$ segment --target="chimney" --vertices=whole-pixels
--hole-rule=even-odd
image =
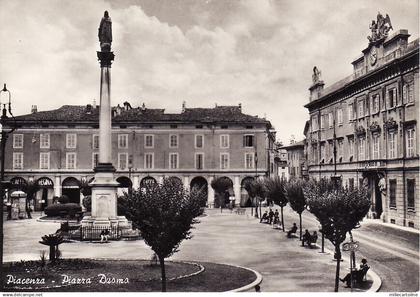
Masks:
[[[186,103],[185,99],[182,103],[182,113],[184,113],[186,108]]]
[[[242,112],[242,106],[240,102],[238,106],[239,106],[239,111]]]
[[[32,105],[31,108],[31,113],[37,113],[37,105]]]

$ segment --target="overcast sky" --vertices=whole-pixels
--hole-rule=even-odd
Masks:
[[[278,138],[287,144],[292,133],[298,141],[303,138],[303,128],[309,114],[303,106],[308,100],[312,69],[315,65],[321,70],[326,86],[352,73],[351,61],[368,45],[369,25],[379,11],[384,15],[388,13],[395,29],[408,29],[412,40],[418,37],[418,0],[339,1],[335,0],[251,0],[247,1],[219,0],[132,0],[124,1],[44,0],[0,0],[0,82],[6,82],[11,91],[16,115],[29,113],[32,104],[38,105],[38,110],[54,109],[66,104],[86,105],[96,99],[99,104],[99,65],[95,54],[99,48],[97,29],[104,10],[108,10],[113,22],[113,50],[116,56],[112,69],[112,105],[128,100],[135,107],[144,102],[149,108],[164,108],[169,112],[180,112],[183,99],[189,107],[213,107],[215,103],[222,105],[235,105],[241,102],[245,113],[268,117],[278,132]]]

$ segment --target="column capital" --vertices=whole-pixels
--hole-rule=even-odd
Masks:
[[[114,52],[99,52],[98,50],[97,55],[98,59],[100,62],[101,67],[111,67],[112,61],[113,61],[115,56],[113,53]]]

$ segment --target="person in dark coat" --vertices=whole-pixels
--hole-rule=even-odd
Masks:
[[[340,277],[340,281],[345,282],[346,282],[346,287],[351,287],[351,280],[352,278],[358,282],[364,281],[363,280],[363,279],[370,267],[368,266],[366,258],[361,260],[360,268],[359,270],[355,270],[350,273],[348,273],[342,280]]]
[[[273,221],[274,215],[274,213],[270,207],[269,212],[269,224],[271,225]]]
[[[293,224],[292,228],[288,231],[287,236],[289,238],[291,238],[291,234],[294,233],[296,233],[297,229],[297,227],[296,223],[293,223]]]

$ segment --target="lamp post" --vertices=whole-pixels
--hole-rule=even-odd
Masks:
[[[0,120],[1,128],[1,142],[0,149],[1,157],[0,180],[0,196],[2,201],[0,215],[0,253],[0,288],[3,292],[3,270],[1,269],[3,265],[3,243],[4,239],[3,230],[3,218],[4,214],[3,209],[4,203],[4,199],[6,184],[4,180],[4,175],[5,167],[4,169],[5,157],[5,150],[6,144],[9,134],[13,133],[16,129],[15,119],[12,113],[11,106],[11,93],[7,88],[5,83],[2,90],[0,90],[0,102],[1,116]],[[13,124],[12,124],[10,129],[6,130],[4,126],[7,122],[9,118],[7,114],[11,116],[13,120]],[[7,94],[7,102],[1,102],[1,94]]]

